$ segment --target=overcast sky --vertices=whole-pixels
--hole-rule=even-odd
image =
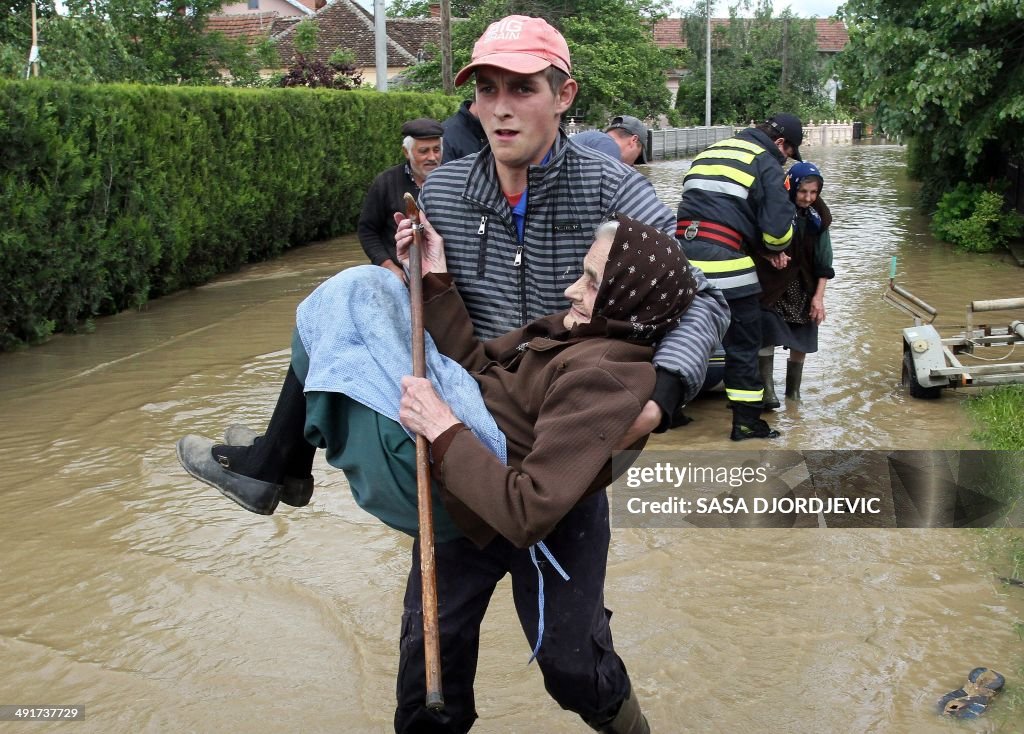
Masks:
[[[773,6],[776,14],[780,13],[789,5],[796,16],[807,18],[815,16],[823,18],[829,17],[835,14],[837,8],[841,4],[841,0],[773,0]],[[724,3],[718,7],[728,7]]]
[[[791,7],[795,15],[806,18],[815,16],[823,18],[829,17],[834,14],[842,0],[773,0],[775,13],[777,14],[783,11],[787,6]],[[731,0],[714,0],[714,17],[727,17],[728,9]],[[356,0],[364,7],[372,11],[373,7],[373,0]],[[677,0],[677,5],[690,6],[693,0]]]

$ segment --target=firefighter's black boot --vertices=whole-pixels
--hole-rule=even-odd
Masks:
[[[778,437],[780,433],[759,417],[761,410],[760,406],[754,406],[737,403],[731,406],[733,410],[733,422],[731,440],[738,441],[755,438],[773,438]]]

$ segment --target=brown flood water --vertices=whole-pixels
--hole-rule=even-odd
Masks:
[[[92,335],[57,338],[38,348],[0,356],[0,456],[6,479],[0,594],[0,704],[77,704],[88,711],[77,732],[390,732],[401,600],[411,543],[355,508],[342,473],[318,463],[318,490],[310,507],[258,518],[183,473],[172,446],[184,432],[218,435],[229,423],[265,424],[285,370],[294,308],[304,295],[339,268],[363,262],[361,249],[348,237],[299,249],[280,259],[97,323]],[[655,732],[880,732],[900,734],[961,731],[933,715],[931,705],[978,664],[1014,673],[1024,653],[1011,624],[1024,618],[1024,591],[1000,587],[971,532],[932,530],[614,530],[607,589],[616,641]],[[784,448],[960,448],[973,446],[961,394],[947,393],[937,402],[912,401],[899,391],[900,334],[908,319],[880,301],[890,255],[900,255],[901,281],[940,310],[940,322],[960,323],[967,300],[1024,295],[1021,271],[998,256],[961,256],[933,242],[913,205],[898,146],[864,145],[807,150],[826,176],[825,195],[837,216],[833,231],[838,277],[828,287],[821,353],[809,356],[801,406],[788,405],[775,416]],[[517,624],[507,585],[500,585],[485,621],[478,681],[479,733],[580,733],[588,729],[549,700]],[[726,448],[728,417],[722,399],[710,398],[688,408],[697,421],[651,442],[656,447]],[[665,200],[674,206],[686,162],[665,162],[647,169]],[[1024,723],[998,717],[999,700],[969,731],[1023,732]],[[0,723],[0,731],[23,731],[25,725]]]

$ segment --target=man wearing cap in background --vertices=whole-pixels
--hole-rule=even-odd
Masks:
[[[803,126],[794,114],[779,113],[756,127],[745,129],[732,138],[715,143],[695,157],[683,181],[682,197],[678,209],[677,234],[689,259],[721,290],[730,305],[731,321],[723,343],[725,350],[724,380],[729,406],[733,411],[731,439],[775,438],[780,434],[761,418],[764,388],[758,365],[758,352],[761,347],[760,288],[753,258],[765,258],[781,269],[789,261],[785,251],[792,240],[794,208],[788,196],[782,166],[789,156],[799,161]]]
[[[406,162],[385,170],[375,178],[365,196],[357,229],[359,241],[372,264],[384,266],[404,279],[403,272],[395,256],[395,234],[397,227],[394,220],[394,212],[405,212],[404,194],[408,192],[417,198],[427,176],[441,165],[443,128],[440,122],[427,118],[420,118],[404,122],[400,131],[403,138],[402,149]]]
[[[577,90],[564,37],[542,19],[512,15],[490,25],[474,47],[471,63],[457,73],[456,86],[475,76],[477,113],[490,143],[479,154],[445,164],[429,177],[420,196],[425,259],[445,254],[447,266],[472,319],[477,337],[485,340],[565,307],[564,290],[581,275],[580,266],[598,224],[616,211],[674,233],[674,216],[658,199],[650,182],[636,171],[585,146],[570,145],[559,127],[561,115],[572,106]],[[537,659],[547,690],[559,705],[578,714],[592,729],[615,734],[645,734],[649,731],[623,663],[614,651],[603,593],[610,533],[607,493],[601,488],[581,501],[561,519],[543,542],[571,579],[552,573],[555,563],[531,561],[532,553],[499,536],[481,549],[465,538],[436,544],[436,576],[445,710],[437,713],[425,708],[424,658],[418,541],[414,545],[403,618],[395,726],[397,732],[468,732],[476,716],[473,688],[482,618],[498,580],[510,573],[520,623],[531,646],[540,641]],[[656,390],[622,447],[659,425],[666,426],[678,405],[692,397],[702,384],[707,359],[728,322],[726,304],[698,271],[694,272],[700,291],[678,327],[661,341],[655,359],[658,375]],[[412,237],[410,221],[402,221],[396,234],[399,254],[406,252]],[[544,612],[538,612],[538,586],[543,582]],[[447,494],[445,504],[455,513],[460,502]]]
[[[644,164],[648,162],[645,149],[648,137],[648,130],[642,121],[635,117],[625,115],[613,117],[606,131],[616,142],[620,150],[620,158],[622,162],[628,165]]]
[[[608,156],[614,160],[621,160],[620,155],[620,150],[614,138],[608,134],[599,130],[587,130],[571,136],[570,142],[575,145],[585,146],[602,153]]]

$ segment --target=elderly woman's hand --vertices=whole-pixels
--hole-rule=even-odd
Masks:
[[[815,325],[821,325],[824,321],[826,317],[826,313],[823,295],[815,294],[810,301],[809,310],[809,316]]]
[[[775,269],[783,269],[788,266],[791,259],[789,255],[785,252],[778,252],[764,255],[765,259],[769,261]]]
[[[401,384],[402,392],[399,415],[401,423],[411,431],[427,438],[431,443],[446,430],[460,422],[446,403],[438,397],[429,379],[404,376]]]

